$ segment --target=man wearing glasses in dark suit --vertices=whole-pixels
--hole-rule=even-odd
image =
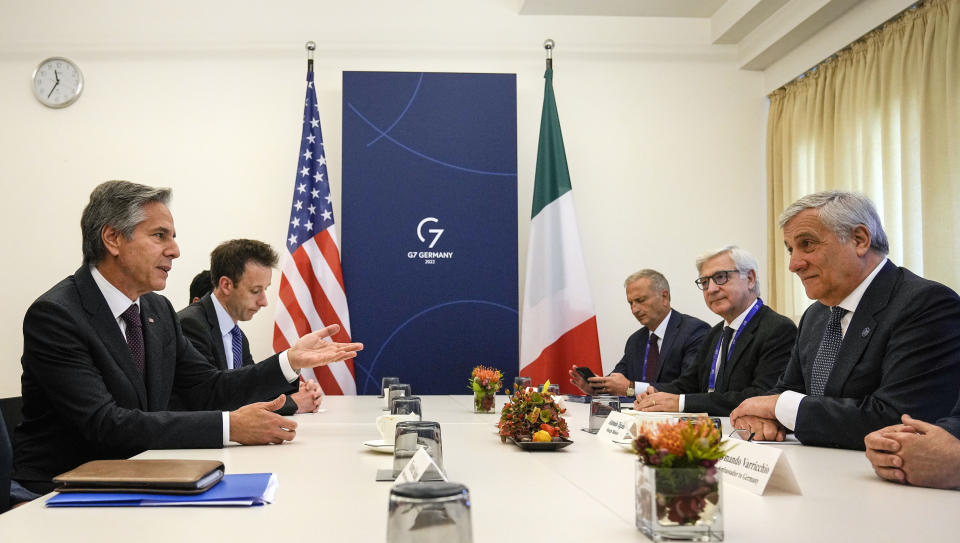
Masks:
[[[696,364],[684,369],[678,379],[655,387],[651,386],[634,401],[634,409],[645,411],[685,412],[704,412],[716,416],[726,416],[746,398],[765,393],[773,387],[786,366],[796,338],[796,327],[791,320],[775,312],[761,301],[756,259],[748,252],[736,246],[728,246],[698,258],[696,264],[700,276],[695,282],[702,291],[706,305],[724,320],[713,327],[700,347]]]

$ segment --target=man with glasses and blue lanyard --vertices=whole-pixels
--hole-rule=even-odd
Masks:
[[[628,338],[623,357],[607,377],[594,376],[586,379],[577,372],[574,365],[570,372],[571,382],[587,394],[607,394],[631,397],[638,393],[642,393],[650,383],[668,382],[678,378],[682,369],[694,364],[698,348],[710,326],[694,317],[671,310],[669,284],[664,276],[656,271],[645,268],[629,276],[625,282],[626,295],[633,315],[644,326]]]
[[[796,338],[796,327],[791,320],[775,312],[759,298],[760,291],[757,275],[758,262],[749,252],[731,245],[700,257],[696,263],[700,277],[694,282],[703,292],[704,300],[709,309],[724,319],[711,329],[700,347],[696,364],[684,369],[677,380],[654,387],[648,387],[644,394],[638,395],[634,405],[636,410],[675,412],[705,412],[715,416],[726,416],[746,398],[764,393],[774,386],[787,363]]]

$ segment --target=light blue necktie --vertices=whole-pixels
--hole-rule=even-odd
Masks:
[[[232,339],[233,369],[239,369],[242,365],[242,333],[237,324],[231,331]]]
[[[841,320],[847,310],[835,305],[831,310],[831,314],[826,326],[823,337],[817,352],[812,369],[811,383],[809,393],[814,396],[823,396],[826,383],[835,364],[842,339]]]

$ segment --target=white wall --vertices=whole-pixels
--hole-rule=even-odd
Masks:
[[[641,267],[659,268],[672,281],[674,306],[714,322],[693,284],[693,258],[704,250],[733,241],[752,251],[764,263],[765,217],[763,136],[766,105],[761,74],[737,70],[734,49],[711,45],[706,20],[518,16],[513,1],[332,2],[303,0],[279,3],[172,1],[141,11],[132,2],[0,1],[0,179],[4,196],[0,216],[7,264],[0,271],[5,303],[0,315],[0,396],[19,395],[22,316],[30,302],[80,265],[79,215],[93,186],[117,178],[174,188],[173,210],[182,252],[164,292],[178,308],[186,304],[189,280],[207,264],[210,249],[222,240],[240,236],[262,239],[281,249],[295,171],[305,73],[303,42],[317,40],[317,90],[335,202],[340,196],[341,71],[348,70],[502,72],[517,73],[520,264],[524,261],[543,84],[543,38],[555,38],[555,88],[597,312],[604,366],[609,371],[619,358],[627,335],[638,326],[625,305],[622,278]],[[49,110],[30,95],[29,76],[39,60],[51,55],[65,55],[79,63],[88,84],[80,100],[64,110]],[[244,326],[258,359],[270,351],[273,308],[269,307]]]

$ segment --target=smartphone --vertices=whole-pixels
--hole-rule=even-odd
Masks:
[[[590,377],[596,377],[596,374],[588,367],[579,366],[574,370],[582,376],[584,380],[589,380]]]

